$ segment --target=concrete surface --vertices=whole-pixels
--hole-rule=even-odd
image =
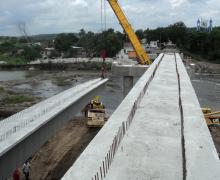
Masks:
[[[133,77],[131,76],[123,76],[123,94],[125,98],[126,96],[131,89],[132,89],[133,85]]]
[[[111,72],[114,75],[119,76],[123,76],[123,90],[124,98],[132,88],[133,86],[134,77],[139,77],[143,75],[149,67],[149,65],[137,65],[139,64],[134,65],[130,65],[120,64],[116,62],[114,63],[112,63]]]
[[[173,53],[163,55],[161,54],[143,75],[135,85],[108,121],[64,176],[62,180],[87,180],[85,179],[96,180],[104,179],[111,180],[142,180],[163,179],[175,180],[179,179],[188,180],[215,180],[220,178],[220,162],[202,113],[196,96],[179,54],[176,54],[176,59]],[[163,57],[162,61],[159,60]]]
[[[205,121],[197,98],[189,77],[183,64],[181,60],[181,56],[177,54],[177,64],[180,77],[181,95],[183,111],[184,123],[185,150],[186,154],[186,180],[215,180],[220,179],[220,161],[210,133]]]
[[[165,55],[156,73],[154,78],[150,84],[136,112],[131,125],[118,150],[107,175],[106,180],[119,180],[123,179],[130,180],[139,179],[137,180],[156,179],[166,179],[173,180],[182,179],[182,163],[181,140],[181,123],[178,99],[178,83],[177,79],[175,62],[171,60],[174,55]]]
[[[10,117],[1,121],[0,122],[0,179],[4,179],[14,171],[16,167],[21,166],[23,162],[39,149],[39,147],[45,143],[48,139],[50,137],[61,127],[68,121],[72,119],[74,115],[81,111],[85,106],[97,92],[97,91],[102,90],[108,80],[108,79],[103,80],[99,79],[91,80],[85,83],[76,86],[59,94],[52,97],[33,106]]]
[[[127,65],[119,64],[115,62],[115,63],[112,64],[111,72],[113,75],[122,76],[142,76],[149,67],[149,65]]]
[[[156,69],[163,55],[162,53],[154,62],[150,67],[134,86],[133,88],[119,106],[104,126],[90,143],[88,146],[65,175],[62,179],[67,180],[82,180],[93,179],[95,180],[94,175],[100,172],[100,166],[102,169],[102,175],[104,176],[103,167],[103,165],[106,170],[106,167],[113,158],[113,151],[115,152],[119,143],[118,143],[121,136],[122,128],[122,124],[126,124],[126,129],[128,129],[135,111],[136,107],[144,93],[147,87],[153,77],[153,73]],[[108,153],[111,152],[111,155]]]

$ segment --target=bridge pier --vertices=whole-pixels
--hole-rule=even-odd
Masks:
[[[146,70],[147,70],[149,66],[147,65],[121,65],[117,63],[113,63],[112,66],[111,71],[113,75],[122,76],[123,76],[123,94],[125,98],[126,96],[132,88],[133,86],[134,77],[139,77],[143,75]]]
[[[132,89],[133,85],[133,81],[134,77],[132,76],[123,76],[123,94],[125,98],[126,96],[131,89]]]

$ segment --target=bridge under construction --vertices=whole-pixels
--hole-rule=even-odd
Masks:
[[[139,80],[108,121],[64,176],[62,180],[68,180],[72,179],[83,180],[89,179],[91,180],[106,179],[111,180],[132,179],[165,179],[174,180],[178,179],[197,180],[197,179],[204,180],[210,179],[214,180],[220,178],[220,161],[207,126],[197,98],[179,54],[161,54]]]
[[[72,179],[81,180],[89,179],[93,180],[108,179],[188,179],[199,179],[203,180],[212,179],[218,179],[220,176],[220,161],[207,126],[197,98],[179,54],[177,53],[160,54],[160,55],[140,78],[107,122],[63,177],[64,180]],[[35,152],[64,124],[83,108],[88,101],[100,90],[102,91],[107,80],[96,79],[74,87],[66,91],[10,117],[0,122],[0,179],[4,179],[10,175],[16,167],[20,166],[29,157]]]

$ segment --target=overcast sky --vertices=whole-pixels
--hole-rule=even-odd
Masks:
[[[101,0],[0,0],[0,35],[20,35],[17,25],[22,22],[26,22],[28,33],[33,34],[60,33],[61,32],[77,32],[83,27],[86,31],[91,30],[97,32],[101,30],[100,16],[101,12],[100,4]],[[220,0],[118,0],[134,29],[147,28],[154,28],[168,25],[178,21],[183,21],[188,26],[195,26],[198,17],[209,19],[212,17],[215,26],[220,25]],[[107,2],[106,4],[107,10],[107,28],[113,28],[121,31],[121,27]]]

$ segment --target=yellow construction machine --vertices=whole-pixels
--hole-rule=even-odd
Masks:
[[[85,114],[87,121],[87,126],[90,127],[102,127],[105,123],[107,121],[105,107],[100,100],[100,98],[99,96],[95,96],[91,101],[85,108]]]
[[[202,108],[202,110],[204,114],[205,119],[208,126],[216,125],[220,125],[220,111],[213,112],[212,113],[211,108],[205,107],[207,108]]]
[[[152,63],[149,56],[148,55],[145,51],[140,42],[137,36],[131,26],[121,8],[118,2],[118,0],[107,0],[109,3],[114,12],[118,19],[122,27],[126,33],[129,38],[132,45],[136,53],[138,58],[138,62],[143,65],[145,64],[149,64],[148,65]]]

